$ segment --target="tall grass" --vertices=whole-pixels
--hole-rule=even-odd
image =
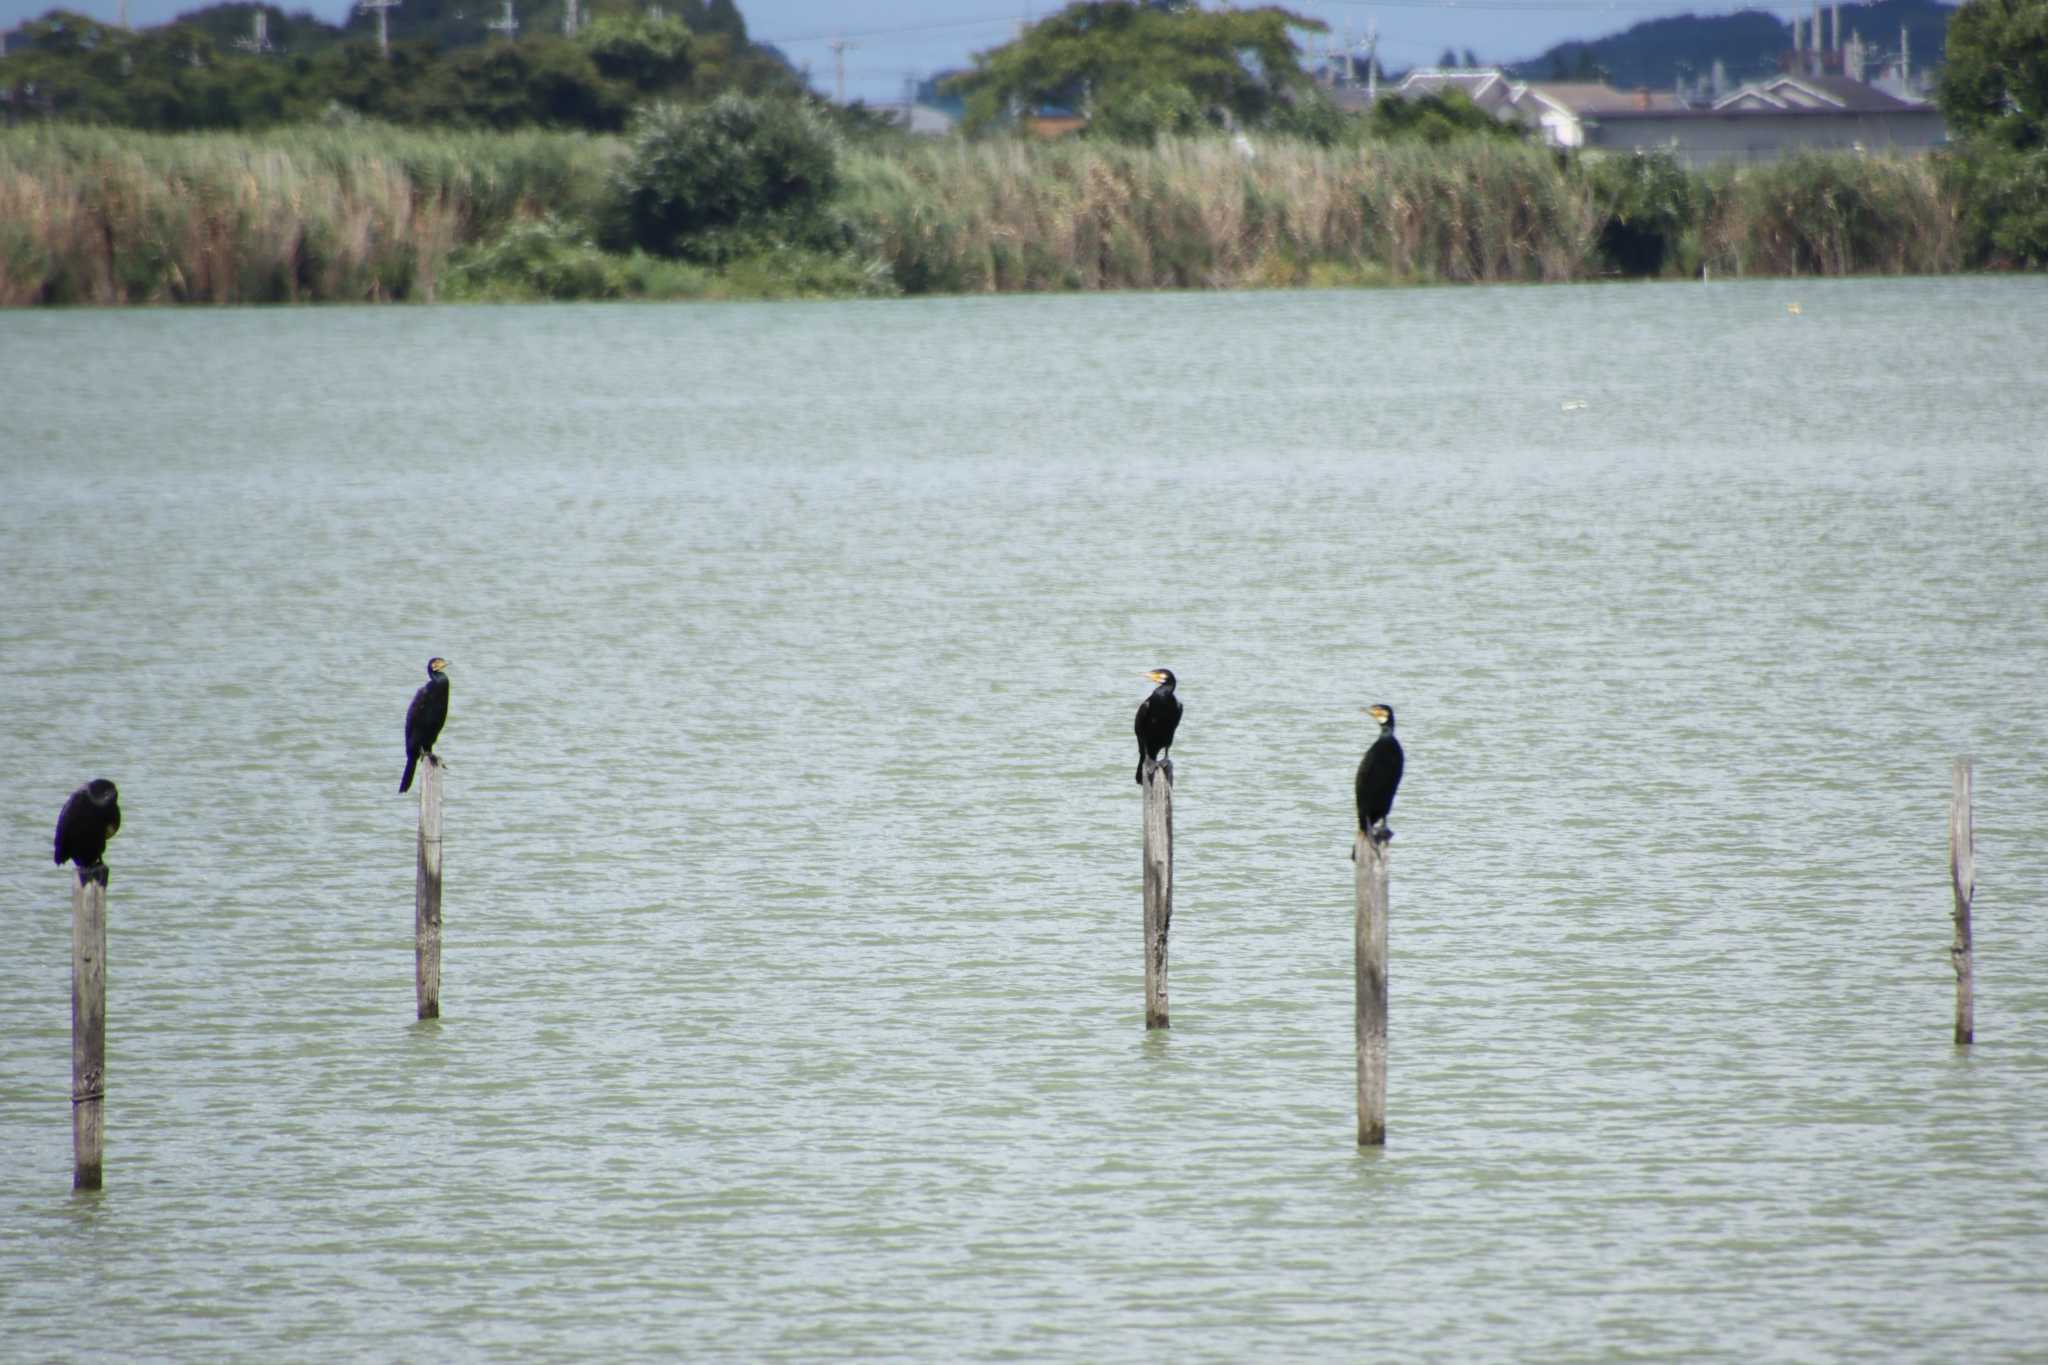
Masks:
[[[514,220],[597,197],[616,144],[569,134],[419,134],[384,128],[301,128],[260,135],[214,134],[172,136],[49,125],[0,133],[0,304],[50,303],[245,302],[432,298],[448,255],[458,244],[500,231]]]
[[[808,293],[945,292],[1228,287],[1370,282],[1561,281],[1616,273],[1601,244],[1616,202],[1595,176],[1529,146],[1494,139],[1333,149],[1276,138],[1247,155],[1219,138],[1170,139],[1151,149],[1091,141],[897,142],[844,151],[838,213],[858,246],[848,262],[776,250],[701,278],[669,279],[660,263],[605,257],[580,236],[600,216],[624,142],[586,134],[421,132],[364,124],[247,134],[161,135],[45,125],[0,130],[0,304],[434,299],[444,291],[456,252],[463,295]],[[1666,272],[1706,265],[1720,275],[1946,272],[1969,259],[1956,193],[1928,162],[1828,155],[1688,177],[1655,227]]]
[[[944,142],[849,156],[843,207],[907,292],[948,292],[1281,285],[1348,273],[1359,277],[1455,281],[1562,280],[1583,274],[1598,227],[1589,194],[1540,150],[1481,140],[1442,149],[1390,145],[1338,151],[1296,142],[1270,142],[1250,158],[1218,139],[1170,139],[1149,150],[1096,142]]]
[[[1718,273],[1780,276],[1949,273],[1964,267],[1964,242],[1958,201],[1942,182],[1936,164],[1928,158],[1898,159],[1836,154],[1806,154],[1736,173],[1718,172],[1708,178],[1709,196],[1699,229],[1704,261]]]

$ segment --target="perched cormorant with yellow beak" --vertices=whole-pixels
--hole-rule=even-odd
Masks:
[[[1383,844],[1393,836],[1386,824],[1404,768],[1404,752],[1395,735],[1395,718],[1393,710],[1384,704],[1374,704],[1367,711],[1380,726],[1378,738],[1366,751],[1357,770],[1355,785],[1359,829]]]
[[[1160,668],[1145,674],[1157,686],[1138,706],[1134,725],[1139,753],[1135,782],[1143,785],[1145,763],[1148,758],[1162,759],[1172,743],[1182,715],[1182,706],[1175,695],[1176,679],[1171,670]]]
[[[62,807],[55,829],[54,862],[59,865],[70,859],[85,877],[95,880],[104,888],[108,883],[109,872],[102,858],[109,839],[119,831],[121,820],[116,786],[112,781],[102,778],[93,780],[73,792]]]
[[[409,790],[418,760],[424,755],[432,762],[440,761],[431,749],[446,721],[449,701],[449,681],[446,673],[447,661],[435,656],[427,663],[428,681],[417,690],[409,706],[405,722],[406,765],[399,789],[401,793]]]

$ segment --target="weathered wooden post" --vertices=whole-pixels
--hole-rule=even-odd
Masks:
[[[106,887],[93,875],[79,868],[74,875],[72,975],[74,1190],[102,1188],[105,1031]]]
[[[1973,764],[1967,756],[1954,760],[1949,828],[1951,877],[1954,900],[1954,937],[1951,953],[1956,976],[1954,1042],[1959,1045],[1974,1043],[1974,969],[1971,913],[1975,887],[1973,800]]]
[[[419,814],[416,879],[416,981],[417,1017],[422,1020],[438,1018],[441,975],[442,807],[442,764],[431,755],[424,755],[419,778]]]
[[[1173,865],[1172,848],[1172,775],[1170,765],[1149,761],[1145,776],[1143,818],[1143,880],[1145,952],[1145,1025],[1148,1030],[1169,1027],[1168,986],[1168,937],[1172,912]]]
[[[1385,1145],[1385,1110],[1387,1071],[1387,941],[1388,878],[1386,845],[1361,831],[1354,835],[1355,895],[1354,949],[1358,1119],[1359,1146]]]

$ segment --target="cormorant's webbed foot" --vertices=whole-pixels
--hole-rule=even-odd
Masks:
[[[1378,824],[1374,837],[1378,843],[1384,846],[1394,837],[1394,832],[1386,822],[1382,821]]]
[[[95,881],[104,889],[108,888],[110,873],[108,865],[101,861],[95,863],[92,867],[85,870],[84,877]]]

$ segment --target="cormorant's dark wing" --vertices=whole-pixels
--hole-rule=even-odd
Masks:
[[[1404,769],[1404,754],[1397,741],[1390,736],[1384,735],[1368,748],[1358,768],[1355,789],[1360,827],[1367,828],[1375,821],[1384,819],[1389,812]]]
[[[408,708],[405,726],[407,764],[399,790],[403,792],[409,789],[420,754],[430,751],[445,722],[448,700],[448,685],[445,675],[437,675],[417,690]]]
[[[83,794],[82,789],[70,796],[61,808],[55,828],[53,861],[60,866],[66,861],[71,840],[71,831]]]

